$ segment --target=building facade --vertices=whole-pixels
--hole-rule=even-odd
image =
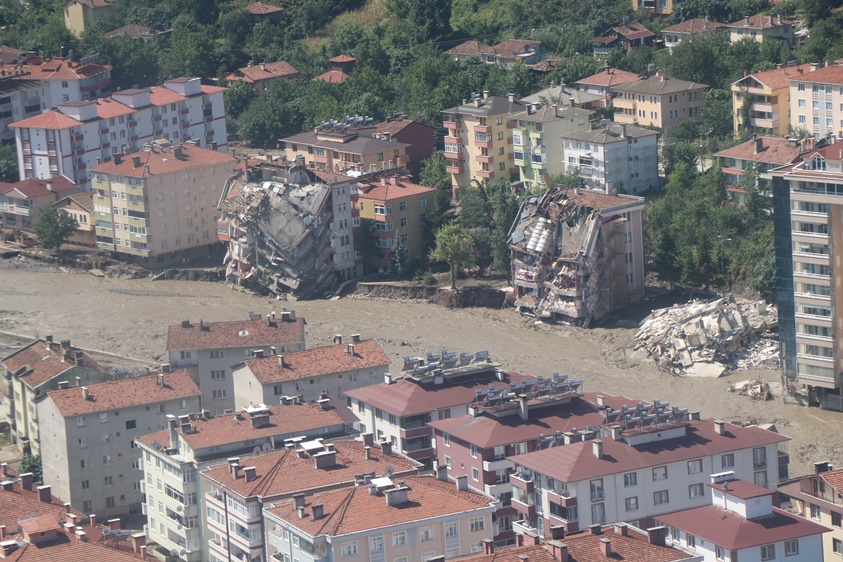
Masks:
[[[790,125],[795,132],[804,132],[817,138],[824,138],[830,135],[839,137],[843,127],[843,90],[843,66],[837,64],[821,68],[813,64],[812,69],[790,79]]]
[[[736,137],[743,133],[787,137],[796,126],[791,123],[790,81],[802,78],[804,74],[817,69],[817,65],[803,65],[779,66],[774,70],[755,72],[731,84],[734,127]],[[807,115],[804,111],[807,107],[807,99],[803,97],[801,102],[797,102],[798,108],[803,110],[803,114],[806,118],[803,125],[807,125]]]
[[[60,177],[40,180],[30,179],[12,183],[0,182],[0,225],[6,229],[18,229],[29,232],[33,232],[39,220],[43,208],[54,204],[61,198],[78,191],[78,187],[65,178]]]
[[[705,104],[705,92],[709,87],[703,84],[666,77],[657,72],[656,75],[623,84],[614,88],[618,95],[614,100],[614,106],[621,111],[615,114],[615,121],[619,123],[634,124],[644,127],[648,126],[664,129],[673,128],[683,119],[698,120],[702,108]]]
[[[772,194],[772,178],[770,174],[770,170],[791,164],[796,162],[802,152],[801,144],[797,141],[778,137],[757,137],[747,142],[721,151],[714,154],[718,158],[725,178],[727,192],[731,201],[740,204],[745,204],[747,181],[753,181],[752,185],[767,196]]]
[[[236,405],[232,366],[249,357],[254,357],[259,349],[269,356],[273,348],[279,353],[305,350],[305,320],[295,316],[295,311],[283,309],[278,317],[273,310],[264,320],[260,313],[250,313],[248,320],[241,320],[206,323],[202,320],[198,324],[185,320],[180,324],[168,326],[167,347],[169,363],[172,367],[185,368],[195,372],[195,381],[202,391],[204,409],[212,415],[218,415],[227,410],[233,410]],[[254,403],[276,403],[277,400],[265,401],[261,399]]]
[[[134,441],[138,436],[165,428],[167,413],[185,414],[200,410],[200,390],[186,371],[176,371],[50,391],[37,404],[42,448],[43,479],[63,498],[82,512],[108,518],[120,515],[141,515],[143,502],[141,454]]]
[[[795,513],[803,518],[823,526],[828,530],[822,536],[822,544],[823,560],[828,561],[836,560],[843,552],[843,499],[840,492],[843,491],[843,470],[835,469],[827,462],[816,462],[814,466],[814,472],[794,478],[779,484],[778,488],[782,496],[782,507],[787,507],[790,512]]]
[[[77,231],[67,239],[69,244],[96,248],[96,224],[93,203],[93,192],[83,192],[65,196],[54,204],[54,206],[63,210],[76,220],[78,225]]]
[[[792,21],[783,20],[781,14],[775,15],[757,14],[753,16],[747,16],[726,26],[729,30],[732,44],[748,37],[758,42],[769,41],[780,41],[789,46],[794,44],[794,27]]]
[[[639,79],[639,74],[619,69],[612,68],[605,64],[598,72],[591,76],[585,78],[575,83],[580,91],[601,96],[602,100],[601,105],[603,107],[616,96],[615,88],[623,84],[635,81]]]
[[[671,49],[683,41],[689,40],[694,37],[709,37],[718,30],[723,28],[725,24],[715,21],[711,21],[707,17],[703,18],[693,18],[665,28],[661,32],[664,42],[665,48]]]
[[[65,25],[72,33],[78,37],[95,21],[100,18],[109,14],[113,10],[117,0],[69,0],[64,6],[64,17]]]
[[[269,88],[272,83],[279,80],[288,81],[292,81],[296,79],[298,72],[294,67],[285,61],[280,61],[269,63],[264,63],[254,64],[250,61],[248,65],[225,75],[226,82],[244,82],[253,86],[259,98],[265,96]]]

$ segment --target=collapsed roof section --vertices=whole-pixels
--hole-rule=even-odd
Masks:
[[[221,204],[221,216],[228,222],[230,234],[227,277],[238,284],[259,286],[276,294],[292,294],[298,298],[306,298],[320,294],[331,287],[334,283],[330,225],[332,214],[330,203],[331,188],[321,183],[311,184],[291,175],[269,181],[241,183],[230,188],[231,196]],[[302,183],[293,183],[294,178]]]
[[[521,312],[530,312],[544,318],[549,318],[587,327],[593,321],[602,319],[615,309],[625,306],[628,300],[628,280],[632,270],[627,244],[633,239],[628,211],[643,209],[643,200],[637,197],[613,195],[585,190],[555,187],[540,197],[533,197],[524,202],[510,232],[509,244],[512,254],[512,281],[515,288],[516,308]]]

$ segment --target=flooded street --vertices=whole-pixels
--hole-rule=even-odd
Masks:
[[[452,310],[429,304],[347,299],[289,303],[243,294],[222,284],[179,281],[126,280],[71,273],[52,273],[21,269],[1,269],[0,278],[0,331],[28,336],[52,334],[56,339],[68,339],[81,347],[153,361],[166,360],[166,326],[186,320],[206,322],[246,318],[249,310],[267,313],[287,305],[307,320],[307,345],[313,347],[330,343],[332,335],[358,333],[364,338],[376,338],[398,369],[404,356],[445,348],[456,352],[486,349],[506,369],[548,376],[557,371],[585,381],[584,388],[648,400],[661,399],[709,416],[739,423],[774,423],[780,432],[794,438],[789,447],[792,475],[808,472],[815,461],[827,460],[840,467],[843,456],[843,436],[832,429],[843,420],[843,414],[785,405],[780,401],[758,402],[726,391],[729,383],[757,376],[778,383],[779,372],[765,371],[742,372],[720,379],[693,379],[672,377],[658,371],[654,363],[633,361],[628,354],[636,329],[600,328],[589,330],[547,325],[516,315],[513,311],[478,308]]]

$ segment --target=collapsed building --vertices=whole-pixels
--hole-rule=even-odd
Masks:
[[[512,274],[516,309],[520,312],[586,327],[611,313],[643,298],[644,280],[642,216],[646,201],[640,197],[614,194],[610,188],[603,192],[557,186],[547,191],[540,197],[529,197],[522,205],[509,234]]]
[[[279,295],[290,294],[298,298],[316,297],[334,286],[337,278],[333,275],[331,187],[321,183],[312,183],[313,176],[294,163],[287,168],[273,166],[264,171],[264,181],[233,180],[227,187],[228,191],[220,207],[221,219],[227,223],[229,248],[225,258],[227,279],[238,286],[259,287]]]

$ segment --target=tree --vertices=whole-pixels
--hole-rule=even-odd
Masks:
[[[0,181],[9,182],[16,182],[19,178],[16,150],[14,144],[2,144],[0,147]]]
[[[232,119],[237,119],[247,108],[251,102],[257,98],[257,93],[254,86],[244,81],[236,81],[229,84],[227,89],[224,94],[224,99],[226,112],[226,116]]]
[[[360,229],[358,238],[359,244],[358,249],[362,256],[364,264],[364,269],[368,267],[370,261],[375,258],[379,259],[384,257],[383,249],[378,245],[377,224],[373,219],[362,218],[360,222]]]
[[[430,259],[437,261],[447,262],[450,268],[451,289],[456,290],[456,276],[459,268],[470,264],[474,261],[473,237],[465,229],[458,225],[453,223],[444,226],[436,232],[436,246],[430,253]]]
[[[400,233],[396,233],[390,255],[390,264],[393,274],[400,276],[405,275],[409,269],[409,265],[408,252]]]
[[[35,231],[42,246],[47,249],[53,249],[57,251],[79,227],[78,221],[63,209],[59,209],[51,205],[48,205],[42,208],[38,222],[35,227]]]
[[[21,463],[21,473],[32,473],[34,482],[38,484],[43,483],[43,473],[41,455],[36,455],[27,454],[23,456]]]

